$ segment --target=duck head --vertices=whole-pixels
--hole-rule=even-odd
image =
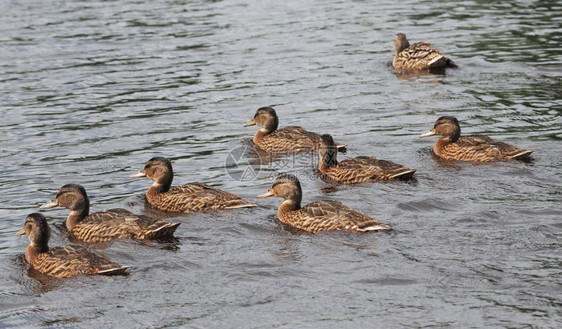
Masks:
[[[457,141],[460,137],[461,130],[458,121],[455,117],[451,116],[441,116],[435,123],[433,129],[425,133],[420,135],[419,137],[426,137],[436,135],[440,135],[447,139],[451,142]]]
[[[275,110],[271,107],[262,107],[257,110],[252,121],[248,123],[244,124],[244,126],[251,126],[256,125],[260,126],[262,131],[269,133],[276,130],[278,127],[279,121]]]

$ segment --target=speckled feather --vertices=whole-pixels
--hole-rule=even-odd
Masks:
[[[65,225],[71,234],[79,240],[86,243],[99,243],[108,242],[115,239],[122,239],[126,238],[137,239],[158,239],[173,235],[174,232],[181,223],[174,223],[161,219],[156,219],[142,215],[137,215],[132,212],[125,209],[111,209],[107,211],[89,214],[89,198],[83,186],[76,184],[67,184],[60,188],[60,189],[52,203],[45,206],[48,208],[56,206],[66,207],[72,211],[66,220]]]
[[[322,231],[345,230],[356,231],[367,231],[390,230],[390,226],[381,224],[375,219],[361,212],[354,210],[338,201],[328,200],[315,201],[301,208],[302,192],[300,181],[294,175],[288,174],[281,174],[275,181],[270,190],[259,198],[275,196],[283,198],[285,200],[279,207],[277,213],[278,219],[283,223],[289,226],[312,233],[316,233]]]
[[[150,204],[156,208],[164,211],[188,213],[222,209],[229,209],[256,206],[249,203],[245,200],[231,193],[217,189],[203,183],[191,183],[178,186],[172,188],[166,192],[158,193],[154,193],[150,189],[147,193],[147,198]]]
[[[390,230],[389,226],[380,224],[377,220],[361,212],[354,210],[338,201],[330,200],[321,200],[306,205],[299,210],[291,211],[281,211],[278,215],[280,221],[293,227],[313,233],[317,233],[321,231],[346,230],[359,231]]]
[[[66,278],[84,274],[89,275],[99,274],[110,275],[116,275],[125,274],[129,267],[123,266],[111,261],[107,257],[97,254],[92,253],[88,248],[81,246],[66,246],[62,247],[57,247],[50,249],[45,253],[40,253],[33,257],[32,261],[27,260],[35,270],[48,275],[60,278]],[[26,260],[29,257],[26,251]]]
[[[410,169],[402,165],[386,160],[382,160],[369,156],[360,156],[337,162],[337,151],[332,137],[328,134],[325,134],[320,137],[321,143],[319,150],[320,161],[318,167],[320,173],[320,177],[325,181],[334,184],[353,184],[365,182],[373,182],[381,180],[388,180],[397,179],[404,180],[411,179],[416,170]]]
[[[395,54],[392,64],[393,68],[400,70],[421,70],[441,68],[452,67],[456,67],[453,61],[439,52],[437,48],[432,48],[431,43],[423,41],[425,42],[418,42],[408,46]],[[403,36],[407,45],[407,40],[404,34],[397,34]]]
[[[256,143],[255,143],[258,148],[270,153],[284,153],[295,152],[312,151],[318,148],[320,140],[320,135],[316,133],[308,131],[301,127],[295,126],[288,126],[274,131],[258,139]]]
[[[327,182],[335,184],[352,184],[366,182],[373,182],[383,180],[399,179],[404,180],[411,179],[416,170],[410,169],[404,166],[390,161],[382,160],[368,156],[361,156],[353,158],[347,159],[340,162],[335,166],[327,168],[321,172],[321,178]]]
[[[436,120],[433,129],[419,137],[426,137],[436,135],[444,136],[434,144],[433,151],[438,157],[448,160],[455,160],[479,162],[487,162],[507,160],[511,159],[520,160],[528,160],[533,150],[522,149],[509,144],[497,141],[487,136],[479,135],[472,135],[461,138],[461,130],[458,120],[452,116],[443,116]]]
[[[280,154],[294,152],[314,151],[318,149],[320,142],[320,135],[297,126],[287,126],[278,130],[279,120],[275,110],[271,107],[262,107],[257,110],[252,121],[244,126],[253,125],[257,125],[261,127],[253,136],[253,143],[260,149],[269,153]],[[338,148],[342,151],[345,151],[346,145],[336,143]]]
[[[32,268],[44,274],[56,277],[63,278],[75,276],[83,274],[91,275],[96,274],[113,275],[120,274],[127,274],[128,266],[122,266],[112,261],[105,256],[93,253],[88,248],[81,246],[69,246],[57,247],[50,249],[48,245],[51,231],[45,217],[39,213],[34,213],[27,216],[23,230],[17,233],[17,235],[27,235],[29,239],[30,243],[26,249],[25,258]]]
[[[456,142],[450,143],[437,142],[434,148],[434,152],[440,157],[444,159],[480,162],[485,162],[500,161],[506,159],[523,159],[529,156],[534,151],[522,149],[506,143],[497,141],[487,136],[479,135],[472,135],[459,138]]]
[[[110,241],[114,239],[124,239],[126,238],[144,240],[142,239],[157,239],[172,236],[176,229],[181,223],[173,223],[166,220],[156,219],[142,215],[137,215],[125,209],[111,209],[104,212],[99,212],[93,213],[74,226],[71,232],[76,238],[87,243],[97,243]]]

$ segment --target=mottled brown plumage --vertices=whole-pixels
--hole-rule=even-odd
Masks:
[[[272,187],[268,192],[257,197],[262,198],[273,196],[281,197],[285,200],[278,209],[277,216],[282,223],[298,229],[313,233],[317,233],[321,231],[345,230],[354,231],[370,231],[391,230],[390,226],[381,224],[375,219],[361,212],[354,210],[338,201],[330,200],[320,200],[301,207],[302,191],[299,180],[295,176],[288,174],[282,174],[277,178]]]
[[[507,160],[511,159],[520,160],[529,160],[533,150],[522,149],[506,143],[496,141],[489,137],[481,135],[475,135],[460,137],[461,131],[458,121],[455,117],[449,116],[443,116],[436,121],[433,129],[419,137],[424,137],[436,135],[444,136],[436,142],[433,148],[434,153],[441,158],[449,160],[457,160],[479,162],[487,162]]]
[[[399,164],[384,160],[381,160],[374,157],[362,156],[347,159],[340,162],[337,161],[337,149],[331,136],[327,134],[321,136],[321,145],[319,149],[320,162],[318,166],[320,173],[320,177],[325,181],[334,184],[352,184],[366,182],[373,182],[381,180],[394,180],[392,179],[406,180],[411,179],[416,170],[413,170]]]
[[[190,183],[171,188],[171,184],[173,179],[173,171],[171,163],[168,159],[160,157],[156,157],[149,160],[141,172],[130,177],[147,177],[153,180],[153,184],[146,193],[147,200],[151,205],[157,209],[170,212],[179,212],[183,213],[200,212],[209,210],[230,209],[249,207],[255,207],[256,205],[250,203],[234,194],[217,189],[203,183]]]
[[[437,48],[433,48],[429,42],[420,42],[410,45],[404,33],[397,33],[394,45],[395,55],[392,64],[393,68],[399,70],[419,70],[442,69],[449,67],[454,68],[457,67],[452,60],[437,51]]]
[[[180,224],[161,219],[156,219],[142,215],[137,215],[125,209],[111,209],[107,211],[89,214],[89,199],[85,190],[81,185],[75,184],[68,184],[61,187],[54,200],[42,206],[41,209],[46,209],[59,206],[69,208],[71,212],[65,222],[65,225],[70,233],[79,240],[88,243],[98,243],[107,242],[116,239],[122,239],[126,238],[137,239],[157,239],[172,236],[175,230]]]
[[[48,243],[50,236],[50,229],[44,216],[38,213],[34,213],[27,216],[23,231],[16,233],[19,235],[28,235],[30,243],[25,252],[25,258],[32,268],[44,274],[55,277],[62,278],[72,277],[83,274],[90,275],[100,274],[105,275],[121,275],[126,274],[130,266],[122,266],[112,261],[105,256],[93,253],[87,248],[83,246],[65,246],[49,248]]]
[[[260,149],[270,153],[279,154],[295,152],[312,151],[316,150],[320,143],[320,135],[316,133],[308,131],[303,128],[296,126],[290,126],[278,129],[279,120],[275,111],[272,107],[262,107],[256,111],[255,115],[252,121],[243,126],[259,125],[261,128],[257,131],[253,137],[253,143]],[[346,145],[335,143],[340,151],[345,151]]]

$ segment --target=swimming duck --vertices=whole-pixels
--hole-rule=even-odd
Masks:
[[[258,125],[262,127],[253,135],[253,143],[259,148],[270,153],[287,153],[294,152],[313,151],[318,148],[320,141],[320,135],[316,133],[308,131],[301,127],[295,126],[290,126],[278,129],[279,120],[275,110],[271,107],[262,107],[257,110],[252,121],[243,125],[248,126]],[[340,151],[345,151],[347,145],[335,143]]]
[[[354,210],[338,201],[330,200],[325,200],[315,201],[301,208],[302,190],[299,180],[293,175],[289,174],[281,174],[275,181],[271,189],[265,194],[258,196],[258,198],[264,198],[274,196],[282,197],[285,201],[278,207],[277,216],[282,223],[298,229],[313,233],[323,231],[344,230],[365,232],[366,231],[373,231],[390,230],[391,226],[381,224],[375,219],[361,212]]]
[[[450,59],[437,51],[437,48],[432,48],[430,42],[420,42],[410,45],[404,33],[397,33],[394,44],[394,48],[396,52],[392,64],[393,68],[399,70],[419,70],[452,68],[457,68],[456,64]]]
[[[59,206],[69,208],[71,212],[65,222],[65,226],[72,235],[83,242],[90,243],[99,243],[106,242],[116,239],[130,238],[135,239],[157,239],[172,236],[175,230],[180,224],[161,219],[154,219],[150,217],[142,215],[137,215],[125,209],[111,209],[105,212],[98,212],[89,214],[89,199],[85,189],[81,185],[75,184],[68,184],[61,187],[57,194],[55,199],[46,204],[42,205],[39,209],[47,209]]]
[[[249,207],[255,207],[255,204],[251,204],[236,195],[220,190],[205,184],[196,182],[178,186],[171,188],[171,184],[173,179],[173,171],[171,163],[168,159],[161,157],[155,157],[146,162],[143,170],[137,174],[130,176],[131,178],[146,177],[155,181],[146,193],[146,197],[149,203],[154,207],[163,211],[187,213],[221,209],[231,209]]]
[[[39,213],[33,213],[27,216],[23,230],[17,233],[17,235],[27,235],[30,241],[25,253],[25,258],[32,268],[44,274],[59,278],[64,278],[71,277],[83,274],[90,275],[100,274],[101,275],[121,275],[126,274],[130,266],[122,266],[112,261],[105,256],[93,253],[87,248],[83,246],[65,246],[49,248],[48,243],[50,236],[50,228],[44,216]]]
[[[434,153],[441,158],[449,160],[457,160],[479,162],[485,162],[498,161],[510,159],[523,160],[529,160],[530,156],[533,150],[522,149],[506,143],[496,141],[487,136],[479,135],[473,135],[464,137],[460,137],[461,131],[458,121],[455,117],[449,116],[443,116],[436,121],[432,130],[419,136],[426,137],[436,135],[444,136],[436,142],[433,148]]]
[[[373,182],[381,180],[390,180],[395,179],[406,180],[411,179],[416,170],[413,170],[399,164],[369,156],[361,156],[344,160],[340,162],[337,161],[337,150],[332,137],[328,134],[321,135],[321,145],[319,149],[320,162],[318,168],[321,174],[321,178],[327,182],[335,184],[352,184],[366,182]]]

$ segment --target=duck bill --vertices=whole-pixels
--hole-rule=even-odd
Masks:
[[[22,230],[18,232],[17,231],[16,235],[21,236],[21,235],[25,235],[25,231],[23,230]]]
[[[436,133],[433,129],[429,131],[425,133],[424,133],[419,136],[420,138],[432,136],[437,134]]]
[[[244,128],[245,127],[256,125],[256,124],[255,120],[251,120],[253,121],[243,124]]]
[[[274,196],[274,193],[270,191],[269,191],[264,194],[257,196],[257,198],[265,198],[269,197]]]
[[[146,174],[142,172],[139,172],[139,173],[132,175],[128,176],[131,178],[139,178],[146,177]]]
[[[49,202],[40,206],[39,208],[42,209],[48,209],[53,208],[58,206],[58,202],[57,204],[56,200],[53,200]]]

